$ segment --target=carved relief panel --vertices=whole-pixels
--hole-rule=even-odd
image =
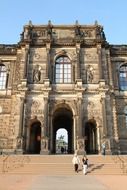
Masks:
[[[84,115],[84,119],[86,123],[89,119],[93,119],[93,118],[97,121],[99,125],[102,124],[102,118],[101,120],[102,116],[102,108],[100,103],[99,100],[88,100],[84,101],[83,109]]]
[[[44,103],[43,98],[41,101],[37,99],[31,99],[27,101],[26,106],[26,115],[30,117],[34,117],[36,114],[36,116],[43,115],[44,111]]]
[[[31,48],[30,51],[30,64],[38,62],[42,64],[46,63],[47,57],[46,48]]]

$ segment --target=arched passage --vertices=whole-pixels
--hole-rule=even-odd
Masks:
[[[40,154],[41,144],[41,123],[39,121],[35,121],[37,122],[32,123],[30,127],[30,136],[29,149],[29,153],[34,154]]]
[[[73,140],[74,139],[73,134],[73,118],[72,111],[68,108],[62,106],[56,110],[53,115],[53,129],[52,134],[53,132],[53,137],[52,141],[53,145],[52,153],[56,153],[56,132],[60,129],[62,128],[67,130],[68,138],[68,148],[67,153],[73,153],[74,149],[74,145]]]
[[[93,119],[89,120],[88,120],[85,125],[85,147],[86,153],[90,154],[94,154],[97,153],[97,134],[96,125],[96,121]]]

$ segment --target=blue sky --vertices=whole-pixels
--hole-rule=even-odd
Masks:
[[[47,24],[49,19],[54,24],[74,24],[77,19],[80,24],[94,24],[95,20],[97,20],[99,24],[103,25],[107,40],[111,44],[127,44],[127,0],[0,0],[0,44],[13,44],[18,43],[20,38],[20,34],[23,30],[23,26],[29,22],[29,20],[32,20],[33,24]]]

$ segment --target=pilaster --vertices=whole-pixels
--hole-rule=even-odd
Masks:
[[[48,126],[48,119],[49,121],[48,114],[48,97],[45,97],[44,100],[44,135],[45,137],[49,135],[48,132],[49,131]]]
[[[114,97],[112,100],[112,108],[113,116],[113,120],[114,126],[113,124],[114,128],[113,130],[114,132],[114,137],[117,142],[119,138],[118,133],[118,129],[117,125],[118,127],[117,118],[116,107],[116,103]]]
[[[112,87],[113,83],[112,73],[111,62],[110,56],[109,49],[106,55],[107,57],[107,61],[109,72],[109,83]]]
[[[46,46],[47,58],[46,71],[46,79],[50,78],[49,77],[49,71],[50,57],[50,46],[51,46],[50,42],[45,44],[47,45]]]
[[[25,63],[24,68],[24,77],[22,78],[26,79],[27,77],[28,70],[29,60],[30,56],[29,45],[26,45],[25,54],[25,60],[24,65]]]
[[[16,145],[17,143],[16,148],[16,153],[21,153],[22,155],[23,151],[23,137],[24,123],[24,118],[25,120],[24,115],[24,107],[25,101],[24,97],[21,97],[20,100],[20,115],[19,124],[19,128],[18,135],[16,141],[17,139]]]
[[[99,79],[103,79],[102,72],[102,54],[101,45],[97,45],[98,61],[99,59],[98,63],[99,61]]]
[[[103,95],[101,99],[102,108],[102,112],[103,126],[103,138],[104,140],[107,136],[107,130],[106,126],[107,128],[106,115],[106,107],[105,96]]]
[[[80,42],[79,44],[77,41],[76,46],[77,60],[77,79],[81,79],[81,74],[80,65],[81,67],[80,62]]]

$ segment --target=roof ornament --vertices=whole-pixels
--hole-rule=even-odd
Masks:
[[[32,27],[33,25],[31,20],[29,20],[29,26]]]
[[[96,19],[95,21],[95,25],[98,25],[98,21]]]
[[[52,35],[52,24],[50,19],[48,22],[47,31],[47,35],[50,36]]]
[[[79,26],[79,24],[78,20],[76,20],[75,25],[78,26]]]
[[[78,20],[76,20],[75,25],[75,35],[79,37],[81,34],[80,30],[80,26],[78,22]]]

